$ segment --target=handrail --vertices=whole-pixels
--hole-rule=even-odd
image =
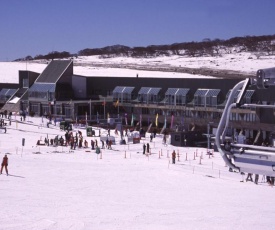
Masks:
[[[234,165],[231,161],[231,160],[228,156],[228,155],[232,155],[230,152],[223,149],[222,149],[221,145],[221,141],[224,142],[224,139],[226,130],[228,123],[229,117],[229,113],[231,108],[237,104],[233,103],[233,105],[232,102],[233,102],[235,93],[243,87],[246,82],[246,80],[244,80],[235,85],[230,94],[227,101],[220,121],[217,129],[215,139],[217,148],[226,164],[233,169],[238,170],[239,172],[239,168]]]

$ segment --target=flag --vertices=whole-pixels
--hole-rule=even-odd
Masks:
[[[158,112],[156,115],[156,119],[155,122],[157,128],[158,125]]]
[[[115,104],[115,106],[116,108],[119,104],[119,100],[117,100]]]

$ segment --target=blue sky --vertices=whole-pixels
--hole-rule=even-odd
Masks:
[[[181,42],[201,41],[205,38],[216,39],[227,39],[238,36],[270,35],[275,34],[275,0],[269,0],[43,0],[0,0],[0,61],[9,61],[29,55],[34,56],[40,54],[46,54],[52,51],[66,51],[74,53],[86,48],[98,48],[118,44],[125,45],[130,47],[166,44]]]

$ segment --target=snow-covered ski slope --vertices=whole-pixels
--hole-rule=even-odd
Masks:
[[[116,143],[112,150],[102,149],[102,155],[97,155],[94,150],[81,148],[71,151],[69,147],[37,146],[37,140],[42,140],[46,137],[53,138],[57,135],[64,135],[65,131],[60,131],[59,127],[52,125],[46,129],[46,119],[27,117],[26,122],[20,123],[20,117],[12,116],[12,125],[7,124],[7,134],[0,133],[0,159],[7,153],[9,160],[9,170],[10,176],[0,175],[1,192],[0,207],[0,230],[40,230],[44,229],[55,230],[70,229],[74,230],[107,229],[142,229],[149,230],[213,229],[272,229],[274,212],[274,188],[266,184],[264,176],[260,175],[258,186],[251,182],[239,182],[244,179],[240,174],[229,171],[218,153],[214,152],[214,156],[206,155],[206,149],[177,147],[162,144],[162,135],[158,135],[150,142],[149,133],[137,144],[128,143],[126,138],[127,145],[119,145],[120,136],[116,136],[113,129],[110,134],[116,138]],[[85,130],[80,127],[76,127],[74,132],[81,130],[90,147],[90,141],[97,139],[100,145],[99,137],[87,137]],[[148,156],[142,154],[143,143],[150,144],[151,152]],[[176,164],[171,164],[171,153],[174,149],[181,157],[176,159]],[[25,146],[22,146],[22,138],[25,138]],[[107,131],[101,130],[103,136]]]

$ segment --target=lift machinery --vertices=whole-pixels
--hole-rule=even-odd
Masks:
[[[258,89],[265,89],[271,86],[275,86],[275,68],[270,68],[266,69],[261,69],[257,71],[256,76],[252,78],[248,78],[238,83],[231,91],[226,104],[220,121],[217,130],[215,139],[217,148],[226,164],[233,170],[240,172],[258,174],[262,175],[275,177],[275,147],[260,146],[234,143],[234,142],[229,143],[225,136],[229,123],[230,115],[233,108],[271,108],[275,109],[275,105],[249,104],[243,103],[243,98],[247,89],[252,85],[256,85]],[[236,102],[234,102],[234,96],[238,90],[241,90],[237,98]]]

